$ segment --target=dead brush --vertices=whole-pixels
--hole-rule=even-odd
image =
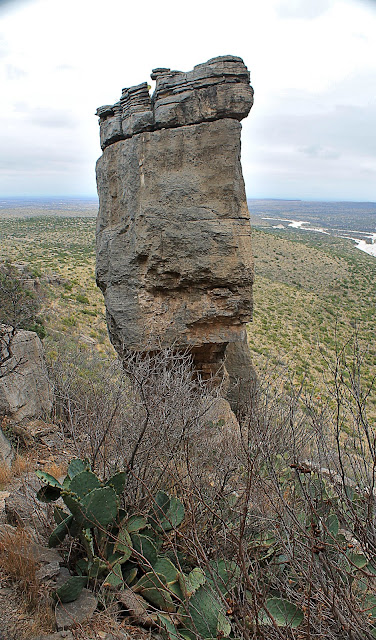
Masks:
[[[9,528],[2,531],[0,535],[0,572],[7,577],[19,593],[21,601],[27,612],[33,614],[33,630],[50,630],[52,624],[53,616],[51,607],[48,596],[40,582],[37,575],[39,565],[34,555],[32,543],[30,536],[23,529],[18,528],[13,531]]]
[[[30,537],[23,529],[15,529],[15,532],[6,530],[0,534],[0,568],[13,583],[15,583],[22,593],[30,607],[34,607],[38,600],[40,584],[36,574],[38,569],[38,564],[33,554]]]
[[[107,607],[103,610],[94,613],[90,620],[76,626],[74,632],[75,636],[75,640],[88,640],[89,638],[93,640],[103,640],[103,638],[118,638],[119,627],[118,612],[118,608]],[[149,639],[150,637],[149,633],[139,627],[135,628],[130,627],[130,629],[136,632],[138,640]]]

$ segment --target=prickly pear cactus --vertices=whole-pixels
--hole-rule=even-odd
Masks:
[[[227,617],[221,594],[226,595],[230,586],[230,564],[219,564],[213,567],[219,575],[223,590],[217,590],[209,575],[197,566],[186,574],[182,571],[181,566],[163,552],[163,542],[170,533],[181,525],[185,516],[184,506],[178,498],[159,490],[147,515],[129,514],[120,507],[120,498],[123,494],[126,478],[124,471],[117,473],[104,483],[93,473],[87,461],[76,459],[71,461],[66,478],[61,482],[49,474],[38,470],[37,474],[44,485],[37,495],[41,501],[52,502],[61,498],[65,508],[55,505],[54,516],[56,526],[49,538],[49,545],[53,547],[62,545],[67,536],[77,541],[80,556],[73,567],[75,574],[55,592],[55,598],[65,603],[77,599],[84,585],[99,585],[104,593],[110,594],[119,590],[131,591],[150,613],[151,617],[168,640],[227,637],[231,631],[231,625]]]

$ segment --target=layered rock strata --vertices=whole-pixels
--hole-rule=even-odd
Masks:
[[[110,339],[121,355],[125,350],[150,351],[173,345],[180,349],[191,348],[198,369],[206,376],[215,376],[222,365],[227,345],[236,342],[241,350],[248,350],[244,338],[244,326],[251,319],[253,268],[249,216],[240,161],[240,120],[248,115],[253,102],[253,90],[249,83],[249,72],[240,58],[223,56],[198,65],[188,73],[155,68],[151,77],[156,80],[156,88],[151,98],[146,83],[123,90],[120,101],[114,105],[99,108],[101,145],[104,151],[97,164],[97,181],[100,205],[97,223],[97,282],[104,294]]]

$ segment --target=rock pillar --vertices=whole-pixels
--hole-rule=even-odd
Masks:
[[[248,115],[253,102],[253,90],[249,83],[249,73],[240,57],[223,56],[198,65],[188,73],[156,68],[151,75],[157,85],[151,99],[146,83],[124,89],[120,101],[114,105],[99,108],[101,146],[104,152],[97,163],[97,182],[100,205],[97,224],[97,282],[104,295],[110,338],[120,355],[126,350],[153,351],[173,344],[178,349],[191,349],[197,369],[206,377],[216,376],[224,361],[227,345],[236,343],[241,350],[248,349],[244,336],[245,324],[251,319],[253,267],[249,216],[240,159],[240,120]]]

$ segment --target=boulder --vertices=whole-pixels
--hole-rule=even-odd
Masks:
[[[244,325],[252,316],[252,281],[253,267],[250,240],[250,228],[243,181],[239,181],[240,125],[236,120],[227,119],[219,121],[142,134],[107,148],[97,165],[98,187],[101,201],[98,222],[97,249],[97,281],[104,294],[110,338],[117,349],[154,350],[175,344],[179,348],[191,347],[199,369],[207,373],[212,371],[212,363],[221,362],[227,343],[237,341]],[[135,193],[139,181],[140,162],[144,168],[143,187]],[[208,160],[210,154],[218,159],[215,168]],[[227,151],[226,156],[221,153],[224,147]]]
[[[214,429],[214,437],[220,441],[226,433],[234,435],[239,435],[240,427],[235,415],[228,401],[223,398],[219,397],[211,399],[208,408],[203,415],[203,425],[206,430]]]
[[[18,421],[28,417],[38,417],[49,414],[52,408],[52,390],[49,381],[44,356],[43,346],[37,334],[30,331],[18,330],[12,338],[12,357],[0,367],[0,414],[7,415]]]
[[[50,580],[56,577],[60,572],[60,564],[58,560],[45,564],[40,567],[36,573],[37,579],[41,582]]]
[[[58,603],[55,608],[55,617],[58,631],[74,628],[91,618],[97,607],[98,601],[94,594],[87,589],[83,589],[79,597],[75,601],[67,603]]]
[[[41,544],[37,543],[32,543],[32,551],[35,558],[37,562],[45,566],[53,565],[55,568],[57,564],[63,563],[63,559],[57,550],[53,548],[49,548]],[[60,570],[63,571],[63,569]]]
[[[124,90],[119,104],[99,109],[103,154],[97,164],[97,182],[100,205],[97,223],[97,282],[104,295],[110,339],[121,356],[126,350],[153,351],[173,345],[178,349],[190,349],[196,366],[204,378],[222,378],[224,356],[228,344],[238,343],[242,349],[245,324],[251,320],[253,269],[250,223],[240,159],[240,120],[248,114],[253,102],[253,91],[249,84],[249,73],[242,60],[231,55],[210,60],[186,73],[155,68],[151,77],[157,80],[155,92],[150,99],[146,83]]]
[[[25,527],[33,535],[36,533],[43,538],[47,536],[49,521],[48,513],[50,506],[37,500],[36,494],[41,487],[41,484],[35,473],[28,473],[19,483],[18,488],[10,492],[5,499],[5,512],[8,523],[15,526]],[[52,563],[53,559],[54,550],[45,549],[45,554],[49,554]]]

